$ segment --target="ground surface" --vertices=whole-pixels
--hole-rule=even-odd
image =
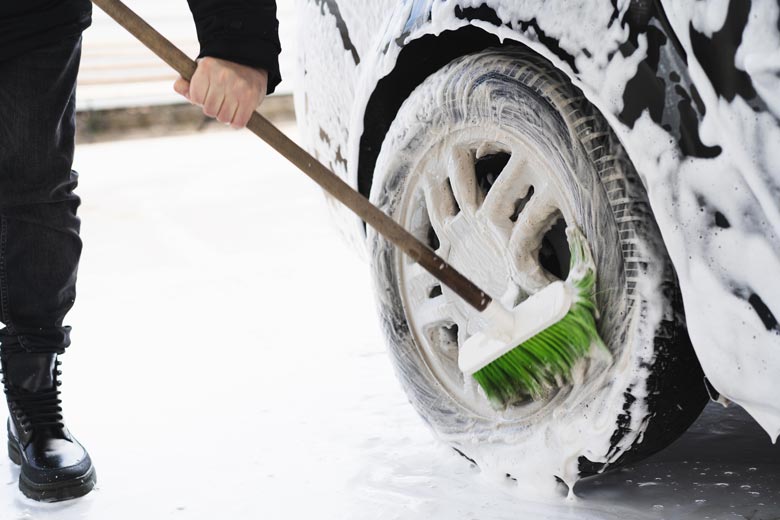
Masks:
[[[61,505],[41,505],[24,499],[16,489],[18,469],[0,456],[0,520],[272,519],[431,519],[435,520],[584,519],[727,519],[772,520],[780,517],[780,449],[742,412],[711,405],[697,425],[671,448],[640,465],[579,485],[577,502],[539,503],[520,499],[512,482],[491,482],[453,452],[437,443],[407,403],[393,375],[376,322],[366,267],[329,222],[319,190],[247,133],[213,132],[205,135],[80,146],[76,159],[81,181],[84,250],[77,305],[67,321],[74,326],[74,345],[64,357],[66,412],[71,428],[90,449],[98,469],[99,489],[84,499]]]

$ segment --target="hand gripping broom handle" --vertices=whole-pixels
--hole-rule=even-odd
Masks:
[[[382,235],[403,251],[477,310],[483,311],[491,301],[490,297],[402,227],[369,202],[366,198],[351,187],[296,144],[258,113],[254,111],[247,125],[249,129],[316,182],[326,191],[344,204]],[[196,69],[197,64],[119,0],[92,0],[98,6],[186,79],[190,80]]]

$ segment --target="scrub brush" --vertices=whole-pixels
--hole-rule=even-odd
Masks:
[[[528,396],[538,400],[552,389],[561,386],[577,362],[587,356],[594,345],[608,351],[597,330],[596,323],[597,311],[594,300],[596,277],[595,265],[584,236],[577,227],[569,227],[567,233],[571,256],[569,273],[566,280],[554,282],[515,307],[510,314],[501,305],[484,311],[488,321],[504,321],[501,326],[488,326],[468,339],[460,349],[459,367],[465,374],[472,374],[491,402],[498,406],[505,406],[520,396]]]

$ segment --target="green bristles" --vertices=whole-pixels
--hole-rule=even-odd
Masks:
[[[571,254],[570,272],[565,282],[575,289],[577,296],[570,310],[563,319],[529,339],[475,373],[474,378],[483,389],[489,399],[499,406],[505,406],[520,396],[529,395],[534,399],[542,397],[568,377],[576,362],[587,355],[593,344],[604,346],[596,327],[595,317],[596,313],[594,298],[596,275],[593,260],[584,237],[577,228],[568,228],[567,233]]]

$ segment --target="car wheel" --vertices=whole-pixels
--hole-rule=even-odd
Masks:
[[[582,477],[642,458],[674,441],[698,415],[706,401],[703,376],[687,336],[677,281],[639,177],[605,120],[563,74],[530,51],[499,49],[461,57],[427,78],[403,104],[386,136],[374,172],[371,200],[483,289],[511,306],[568,274],[569,256],[566,227],[577,226],[586,236],[597,266],[596,299],[599,331],[611,355],[610,361],[598,356],[579,361],[569,381],[542,399],[520,399],[497,410],[474,381],[457,370],[458,348],[472,333],[475,311],[424,270],[369,229],[368,239],[379,309],[396,372],[413,406],[441,439],[488,472],[554,487],[556,478],[570,485]]]

